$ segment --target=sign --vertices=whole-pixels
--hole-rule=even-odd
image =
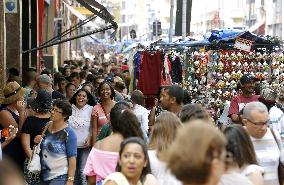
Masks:
[[[17,13],[17,0],[5,0],[5,13]]]
[[[234,47],[234,48],[238,48],[237,49],[249,52],[251,51],[251,48],[253,44],[253,41],[241,38],[238,37],[235,42]]]

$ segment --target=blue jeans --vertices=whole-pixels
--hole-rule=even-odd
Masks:
[[[63,175],[62,175],[55,178],[51,180],[47,181],[43,181],[39,184],[44,185],[65,185],[67,181],[67,174]]]
[[[90,148],[77,148],[77,152],[76,167],[75,176],[74,185],[87,185],[87,181],[86,176],[87,175],[83,174],[83,171],[85,167],[88,156],[90,152]]]

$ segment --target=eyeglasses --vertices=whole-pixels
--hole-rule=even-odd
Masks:
[[[246,118],[245,119],[247,120],[251,123],[256,126],[263,127],[261,126],[268,125],[269,124],[269,120],[268,120],[265,122],[254,122]]]
[[[62,115],[63,112],[58,110],[54,108],[53,107],[50,111],[50,112],[54,111],[53,112],[61,113]]]

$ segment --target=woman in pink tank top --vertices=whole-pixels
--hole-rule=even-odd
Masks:
[[[109,123],[109,117],[110,111],[115,104],[115,101],[113,101],[114,95],[115,97],[115,92],[111,85],[106,81],[104,81],[99,85],[98,90],[98,94],[100,98],[100,102],[95,107],[94,105],[92,116],[93,128],[92,140],[94,144],[96,142],[96,138],[100,131],[102,126]]]
[[[134,113],[130,110],[128,105],[123,102],[118,102],[112,109],[110,113],[111,126],[113,134],[97,142],[91,151],[88,157],[84,171],[84,173],[88,178],[88,184],[93,185],[99,184],[110,174],[114,172],[118,161],[119,156],[118,152],[119,152],[121,142],[125,139],[129,137],[133,137],[137,136],[138,137],[143,138],[143,134],[138,120]]]

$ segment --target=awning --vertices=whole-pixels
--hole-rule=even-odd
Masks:
[[[258,22],[248,29],[248,31],[249,31],[256,34],[261,35],[265,35],[265,23],[263,20],[262,22]]]
[[[75,10],[79,13],[83,15],[89,16],[93,15],[93,13],[84,7],[75,7]]]
[[[83,21],[87,19],[87,17],[78,11],[74,8],[68,5],[66,2],[62,1],[64,4],[68,9],[68,10],[82,21]],[[88,22],[82,26],[85,26],[93,28],[98,28],[98,27],[94,22],[90,21],[91,22]]]

